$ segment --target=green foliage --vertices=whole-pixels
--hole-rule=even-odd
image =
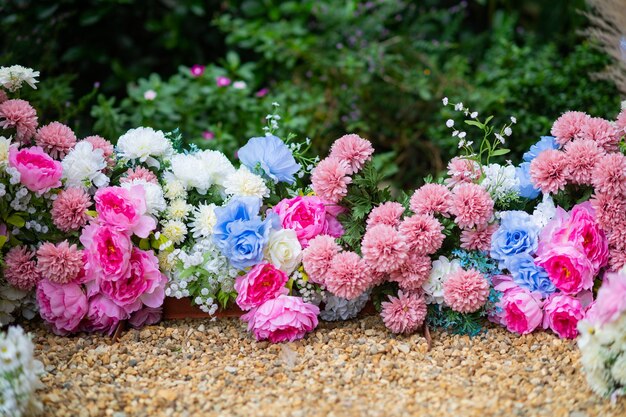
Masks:
[[[455,334],[460,334],[465,335],[476,336],[484,331],[484,318],[480,312],[468,314],[459,313],[448,308],[442,308],[437,304],[428,305],[427,323],[436,328],[441,328]]]

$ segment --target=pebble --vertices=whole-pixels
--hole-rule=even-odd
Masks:
[[[108,417],[231,416],[386,416],[423,415],[476,417],[481,416],[617,417],[626,415],[626,399],[621,398],[614,404],[593,394],[586,384],[575,342],[562,340],[544,331],[518,337],[497,326],[474,338],[433,331],[431,351],[421,335],[399,336],[388,333],[377,316],[342,323],[321,323],[318,329],[301,341],[278,345],[255,341],[240,321],[235,319],[171,321],[139,330],[127,330],[116,344],[105,336],[89,335],[67,338],[52,335],[40,324],[28,323],[38,357],[49,372],[41,378],[45,386],[39,393],[46,416],[81,417],[104,416]]]

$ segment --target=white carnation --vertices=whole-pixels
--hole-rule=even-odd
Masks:
[[[242,196],[253,196],[261,199],[269,197],[269,190],[266,185],[264,180],[259,176],[249,171],[245,166],[241,166],[237,171],[227,177],[224,184],[226,194],[239,197]]]
[[[187,194],[186,188],[182,182],[178,179],[170,172],[165,172],[163,176],[163,180],[165,181],[164,189],[164,193],[165,197],[171,200],[181,198],[185,198]]]
[[[167,218],[179,220],[186,219],[188,215],[192,208],[184,199],[177,199],[172,201],[167,209]]]
[[[163,224],[162,230],[162,234],[174,244],[179,244],[184,241],[188,231],[186,225],[182,221],[176,220],[169,220]]]
[[[121,184],[122,187],[128,189],[135,185],[142,185],[145,191],[145,199],[148,212],[153,215],[158,215],[158,213],[162,212],[167,208],[162,189],[159,185],[142,179],[135,179]]]
[[[556,207],[552,198],[548,193],[543,194],[543,198],[542,202],[538,204],[533,213],[532,217],[532,221],[541,229],[546,226],[555,215],[556,213]]]
[[[156,131],[149,127],[139,127],[128,131],[118,139],[117,146],[120,157],[130,160],[137,160],[150,166],[159,168],[161,164],[154,158],[159,157],[165,157],[171,155],[173,150],[171,144],[162,131]]]
[[[226,178],[236,172],[235,168],[226,156],[221,152],[213,150],[205,150],[197,154],[203,165],[203,169],[208,171],[212,183],[222,186],[224,186],[224,182]]]
[[[18,65],[14,65],[10,67],[0,67],[0,84],[10,91],[13,92],[21,88],[22,83],[26,82],[32,88],[37,90],[36,83],[39,81],[35,79],[40,75],[40,72],[29,68]]]
[[[186,188],[196,188],[199,192],[203,194],[211,187],[213,183],[210,171],[203,163],[198,156],[198,154],[176,154],[171,159],[171,167],[174,177]]]
[[[520,183],[516,175],[516,171],[514,165],[508,165],[490,164],[482,168],[485,176],[481,183],[481,184],[490,194],[494,200],[498,200],[509,194],[518,192]]]
[[[269,239],[264,251],[265,259],[289,275],[299,266],[302,258],[302,248],[295,231],[291,229],[283,229],[279,230],[275,230],[270,233]]]
[[[66,180],[65,187],[79,187],[85,189],[89,189],[92,185],[99,188],[109,185],[109,179],[102,171],[107,167],[107,163],[104,157],[103,150],[99,149],[94,149],[92,144],[86,141],[81,141],[74,147],[62,161],[63,172],[63,176]]]
[[[438,260],[433,261],[430,276],[427,282],[424,283],[422,287],[424,291],[426,302],[430,304],[444,304],[443,293],[443,286],[451,274],[461,269],[461,266],[459,261],[455,259],[451,261],[444,256],[440,256]]]
[[[194,209],[193,216],[193,220],[191,223],[193,238],[207,237],[213,234],[213,229],[217,221],[215,213],[216,204],[210,204],[208,205],[202,204]]]

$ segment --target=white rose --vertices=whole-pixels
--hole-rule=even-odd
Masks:
[[[291,274],[300,264],[302,256],[302,248],[297,238],[296,232],[291,229],[283,229],[276,231],[272,231],[269,237],[269,240],[265,248],[265,259],[286,273]]]
[[[428,280],[422,287],[425,293],[425,297],[428,304],[444,304],[443,293],[443,286],[445,282],[451,274],[461,269],[461,266],[458,260],[451,260],[441,255],[438,260],[433,261],[431,273]]]
[[[154,157],[163,157],[171,155],[172,151],[172,147],[170,142],[161,130],[157,131],[148,127],[139,127],[128,131],[118,139],[117,146],[118,151],[121,157],[126,159],[133,160],[137,159],[141,162],[153,167],[160,168],[160,164]]]

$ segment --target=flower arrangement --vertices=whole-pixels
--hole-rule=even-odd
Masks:
[[[34,347],[30,337],[21,327],[11,326],[5,331],[0,331],[0,414],[9,417],[19,417],[39,414],[43,408],[35,395],[35,391],[44,387],[38,377],[44,373],[43,364],[33,357]]]

